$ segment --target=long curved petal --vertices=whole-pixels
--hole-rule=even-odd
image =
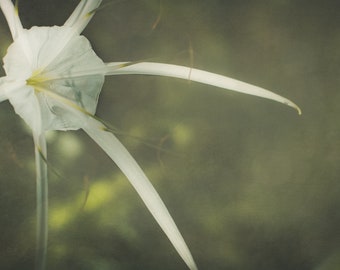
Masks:
[[[126,176],[158,223],[188,267],[192,270],[196,270],[197,268],[190,252],[184,240],[171,216],[163,202],[145,174],[130,154],[114,135],[106,130],[102,123],[91,117],[87,117],[83,127],[84,131],[101,147],[118,166]]]
[[[11,34],[13,39],[15,40],[19,35],[22,32],[23,28],[20,19],[18,15],[18,11],[17,7],[13,5],[13,3],[9,0],[0,0],[0,6],[5,16],[10,29]]]
[[[127,62],[120,62],[116,63],[107,63],[107,71],[106,75],[137,74],[165,76],[179,78],[197,82],[235,91],[264,98],[273,100],[287,105],[296,109],[299,114],[301,114],[300,108],[294,103],[288,99],[263,88],[228,77],[205,71],[188,67],[169,64],[146,62],[131,64]],[[117,68],[120,64],[121,68]]]
[[[102,1],[103,0],[81,0],[79,4],[65,23],[64,25],[75,29],[77,34],[80,34],[84,29],[92,18],[94,14],[96,9],[98,8]]]
[[[173,77],[197,82],[213,86],[242,93],[256,96],[276,101],[289,106],[297,110],[298,114],[301,114],[301,110],[295,103],[288,99],[263,88],[225,76],[189,67],[176,65],[150,62],[113,62],[105,64],[106,66],[96,68],[91,67],[85,68],[79,71],[59,77],[47,78],[46,81],[51,80],[62,80],[70,78],[90,76],[99,74],[112,75],[136,74],[143,75],[151,75]]]

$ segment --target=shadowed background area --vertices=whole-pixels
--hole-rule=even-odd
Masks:
[[[127,0],[111,2],[97,13],[84,32],[98,55],[105,61],[144,60],[186,65],[222,74],[267,88],[296,102],[302,109],[302,117],[289,107],[271,101],[226,91],[183,80],[145,76],[119,76],[107,78],[100,98],[97,115],[120,130],[119,137],[155,185],[182,233],[200,269],[254,270],[258,269],[340,270],[340,181],[340,132],[339,117],[340,113],[339,64],[340,59],[339,4],[334,1],[301,1],[279,0],[270,1],[166,0]],[[50,231],[48,253],[48,269],[97,270],[186,269],[184,264],[121,172],[82,131],[50,133],[48,137],[48,153],[50,173]],[[5,102],[0,105],[0,229],[0,269],[33,269],[35,250],[35,177],[33,146],[31,134],[9,104]],[[19,0],[20,16],[24,26],[63,24],[77,4],[77,0]],[[4,17],[0,15],[1,56],[5,54],[11,39]]]

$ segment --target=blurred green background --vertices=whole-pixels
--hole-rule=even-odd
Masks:
[[[107,78],[101,95],[97,115],[117,127],[124,135],[118,136],[148,175],[168,207],[188,244],[200,269],[261,270],[277,269],[340,270],[340,165],[340,95],[339,62],[340,58],[339,3],[335,1],[256,0],[252,1],[223,0],[127,0],[123,1],[103,1],[109,4],[99,11],[84,32],[103,61],[147,60],[192,66],[233,77],[274,91],[296,102],[302,108],[303,116],[298,116],[294,110],[278,103],[181,80],[146,76],[120,76]],[[50,230],[48,252],[48,269],[97,270],[182,269],[186,267],[126,179],[101,149],[81,131],[49,133],[48,148],[50,164]],[[33,144],[30,132],[8,103],[0,104],[0,218],[0,269],[33,269],[35,249],[35,179]],[[19,0],[20,15],[24,26],[63,24],[77,4],[77,0]],[[0,15],[1,55],[5,54],[11,39],[5,19]]]

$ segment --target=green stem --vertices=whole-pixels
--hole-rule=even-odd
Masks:
[[[47,172],[46,153],[47,155],[46,146],[46,142],[44,134],[35,137],[35,148],[36,170],[36,184],[37,206],[37,217],[36,252],[36,263],[35,270],[44,270],[46,263],[47,244],[48,236],[48,183]]]

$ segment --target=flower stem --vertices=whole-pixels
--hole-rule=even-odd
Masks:
[[[36,185],[37,207],[37,217],[36,252],[36,261],[35,270],[45,270],[47,248],[48,230],[48,180],[47,176],[46,149],[46,142],[44,134],[35,137],[35,149],[36,171]]]

